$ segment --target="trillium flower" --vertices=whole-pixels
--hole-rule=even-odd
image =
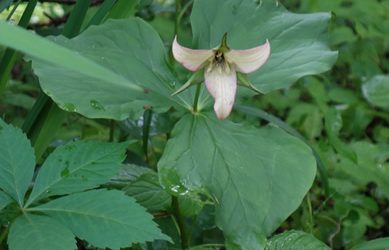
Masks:
[[[187,69],[194,72],[204,68],[204,74],[205,84],[208,91],[214,99],[214,110],[219,120],[225,119],[231,112],[235,99],[237,87],[237,71],[245,74],[253,72],[259,69],[266,62],[270,55],[270,45],[267,39],[263,45],[248,49],[242,50],[234,50],[227,47],[226,40],[226,35],[224,35],[221,45],[215,49],[205,50],[199,49],[197,50],[184,47],[177,42],[177,37],[173,40],[172,50],[174,58]]]

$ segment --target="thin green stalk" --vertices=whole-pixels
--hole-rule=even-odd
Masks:
[[[0,61],[0,96],[5,91],[7,83],[9,79],[11,71],[18,54],[15,50],[8,48],[7,48],[4,53]],[[30,0],[18,24],[18,26],[26,28],[32,15],[38,0]]]
[[[115,126],[115,122],[114,120],[110,120],[109,123],[109,142],[113,142],[114,140]]]
[[[185,13],[189,8],[192,5],[193,1],[194,0],[189,0],[184,6],[181,10],[177,18],[178,25],[179,24],[180,24],[183,17]]]
[[[29,134],[29,133],[32,128],[34,124],[34,121],[36,121],[39,115],[46,104],[49,98],[47,95],[42,92],[41,92],[34,104],[34,105],[28,113],[26,118],[22,126],[22,130],[27,134]]]
[[[81,27],[87,11],[90,5],[91,1],[92,0],[78,0],[75,5],[64,27],[63,34],[65,36],[69,38],[71,38],[79,34],[81,29]]]
[[[309,192],[308,194],[307,192],[306,199],[308,209],[309,217],[309,229],[310,231],[308,232],[312,233],[313,231],[313,213],[311,201]]]
[[[0,236],[0,246],[1,246],[8,233],[8,227],[6,227],[2,232]]]
[[[112,8],[113,6],[116,2],[116,0],[105,0],[101,5],[100,7],[94,16],[91,18],[86,27],[88,27],[92,25],[96,25],[99,24],[103,21],[105,17]]]
[[[172,197],[172,204],[173,214],[175,218],[179,228],[180,234],[181,244],[181,248],[184,250],[189,249],[189,241],[188,236],[186,230],[184,219],[181,214],[181,213],[179,209],[179,203],[177,197],[173,196]]]
[[[21,0],[19,0],[19,1],[15,3],[12,9],[6,19],[6,21],[9,21],[16,10],[21,2]]]
[[[176,0],[175,3],[175,34],[177,35],[179,31],[180,21],[180,14],[182,7],[181,0]]]
[[[39,161],[41,157],[46,150],[47,147],[50,143],[52,139],[56,134],[59,128],[62,124],[68,113],[58,108],[58,106],[50,100],[40,114],[44,114],[42,119],[38,119],[33,131],[29,134],[32,144],[34,148],[36,159]]]
[[[198,110],[198,103],[200,95],[202,85],[200,84],[198,84],[196,88],[196,89],[194,100],[193,107],[193,111],[195,114]]]
[[[150,129],[152,118],[152,110],[150,109],[148,109],[144,111],[143,118],[142,138],[143,150],[146,160],[147,163],[149,163],[148,147],[148,143],[150,136]]]

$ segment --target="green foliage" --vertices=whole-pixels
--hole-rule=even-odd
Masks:
[[[4,121],[0,119],[0,188],[17,202],[21,208],[24,204],[24,197],[26,193],[33,175],[35,159],[33,150],[26,136],[18,129],[12,126],[7,125]]]
[[[389,76],[383,75],[377,75],[362,85],[363,91],[363,93],[366,99],[373,105],[384,109],[389,110]]]
[[[39,76],[41,85],[45,92],[65,110],[73,112],[78,112],[92,118],[101,118],[124,119],[129,116],[138,117],[145,107],[155,107],[156,110],[165,111],[171,106],[185,106],[185,102],[175,97],[170,96],[173,88],[172,83],[174,79],[166,63],[165,49],[156,32],[145,22],[137,18],[122,20],[110,20],[99,26],[91,27],[75,39],[69,40],[63,37],[54,38],[55,42],[63,46],[78,52],[87,60],[93,61],[97,65],[101,65],[106,69],[125,79],[125,81],[118,81],[114,78],[98,79],[94,76],[76,72],[40,61],[32,60],[35,73]],[[89,95],[91,98],[82,98]]]
[[[0,191],[0,211],[10,203],[11,203],[12,200],[7,194],[2,191]]]
[[[125,148],[127,147],[126,143],[112,145],[107,143],[96,144],[95,142],[82,142],[71,142],[57,148],[46,160],[42,166],[36,178],[36,182],[28,200],[27,204],[30,204],[37,200],[51,196],[69,194],[97,187],[102,184],[106,183],[110,178],[116,174],[121,166],[121,161],[123,161]]]
[[[267,242],[266,250],[314,250],[312,249],[319,250],[330,250],[330,248],[314,237],[310,234],[304,232],[298,231],[288,231],[281,234],[272,237],[268,243]]]
[[[16,220],[11,225],[8,241],[11,250],[28,249],[75,249],[75,236],[84,239],[96,246],[117,249],[136,243],[158,239],[170,239],[161,233],[149,214],[131,198],[127,196],[121,191],[100,189],[82,192],[104,183],[117,173],[127,145],[123,143],[119,144],[90,142],[70,142],[59,148],[49,156],[38,173],[28,202],[24,205],[25,193],[31,181],[34,168],[33,150],[25,135],[18,129],[0,120],[2,137],[0,139],[2,152],[1,156],[3,169],[2,178],[7,177],[3,182],[0,203],[2,209],[11,202],[11,198],[19,204],[17,209],[24,212],[15,216]],[[39,205],[35,201],[45,202],[44,198],[53,195],[57,196],[69,194]],[[27,235],[22,241],[20,235]]]
[[[162,185],[169,189],[175,190],[179,187],[182,193],[204,188],[209,192],[216,206],[216,223],[224,232],[229,241],[237,248],[248,249],[257,249],[263,247],[265,237],[274,231],[279,225],[300,203],[303,197],[311,185],[315,174],[315,162],[310,149],[298,140],[290,136],[281,130],[273,127],[258,129],[254,127],[240,125],[228,122],[221,122],[202,115],[196,116],[186,116],[177,124],[172,133],[173,137],[168,143],[163,156],[159,163],[159,168]],[[179,180],[174,179],[175,173],[179,176]],[[304,159],[303,163],[298,159]]]
[[[389,238],[385,237],[387,238],[382,238],[366,242],[360,244],[350,249],[353,250],[384,250],[388,248],[389,244]]]
[[[389,200],[389,144],[388,21],[389,1],[385,0],[278,0],[155,0],[79,1],[75,4],[38,4],[40,18],[33,10],[37,1],[33,0],[16,8],[17,15],[24,14],[19,24],[33,33],[0,20],[0,45],[1,62],[0,68],[1,118],[15,125],[23,124],[23,132],[0,119],[0,249],[103,249],[225,249],[318,249],[351,250],[388,249],[388,236]],[[217,46],[226,31],[229,46],[234,49],[244,49],[262,44],[269,39],[272,54],[262,69],[239,78],[248,80],[266,94],[261,96],[239,87],[234,111],[228,120],[220,121],[211,113],[212,99],[203,86],[189,89],[175,96],[170,96],[190,78],[202,85],[202,70],[193,74],[177,64],[171,54],[171,45],[175,34],[186,47],[211,49]],[[12,1],[1,1],[0,9],[14,10]],[[0,19],[5,19],[10,11],[2,11]],[[315,180],[317,166],[320,177]],[[14,20],[16,15],[11,13],[10,20]]]
[[[76,248],[76,242],[73,234],[71,230],[67,228],[56,220],[46,216],[30,214],[26,214],[17,218],[11,226],[8,239],[9,248],[17,250],[27,249],[36,250],[50,249],[67,250]],[[24,236],[23,240],[20,239],[20,235]]]
[[[330,13],[300,14],[294,14],[287,11],[283,6],[272,0],[258,1],[247,1],[233,0],[229,1],[219,0],[210,2],[206,0],[195,1],[191,17],[194,44],[201,48],[213,48],[217,46],[224,33],[228,32],[228,43],[231,48],[238,49],[245,49],[263,44],[266,39],[270,41],[271,55],[267,63],[259,70],[249,75],[250,79],[257,88],[265,93],[278,89],[288,87],[302,76],[320,73],[329,70],[337,58],[337,52],[329,50],[325,40],[327,25],[330,18]]]
[[[119,84],[124,84],[130,88],[134,89],[136,91],[141,91],[141,89],[119,75],[104,67],[96,63],[74,51],[70,50],[65,47],[58,45],[53,42],[35,35],[20,28],[13,26],[2,21],[0,24],[0,30],[3,35],[0,39],[0,43],[25,53],[33,57],[58,66],[63,67],[63,69],[79,73],[91,77],[96,80],[115,81]]]
[[[78,193],[59,198],[45,204],[30,209],[31,211],[42,212],[50,216],[70,228],[75,235],[82,239],[86,240],[96,247],[118,249],[136,243],[158,239],[169,240],[167,236],[163,235],[152,221],[152,216],[146,213],[144,208],[140,206],[122,192],[114,190],[110,191],[102,189]]]

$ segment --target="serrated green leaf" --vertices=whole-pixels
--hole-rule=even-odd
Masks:
[[[266,250],[330,250],[330,248],[322,242],[317,239],[312,235],[301,231],[297,231],[291,230],[293,231],[288,231],[281,234],[275,236],[271,238],[266,247]]]
[[[250,81],[262,92],[268,92],[289,86],[300,77],[319,73],[329,70],[336,60],[337,52],[331,51],[325,41],[328,22],[332,16],[328,13],[296,14],[288,12],[278,1],[272,0],[255,1],[251,0],[196,0],[194,3],[191,18],[193,33],[194,44],[201,48],[209,49],[218,46],[224,33],[228,32],[228,46],[233,49],[247,49],[264,43],[268,38],[271,48],[271,55],[267,63],[259,70],[249,75]]]
[[[364,96],[369,102],[375,106],[383,108],[389,110],[389,75],[377,75],[362,85],[362,89]]]
[[[128,144],[107,143],[88,141],[79,141],[75,142],[71,142],[57,148],[45,161],[40,170],[36,179],[35,184],[27,204],[27,206],[38,199],[50,196],[67,194],[82,191],[96,187],[106,182],[119,171],[121,164],[125,157],[125,150]]]
[[[171,201],[171,196],[160,186],[157,174],[154,172],[150,172],[142,175],[134,181],[127,185],[123,190],[126,194],[135,198],[137,202],[148,209],[148,211],[153,212],[166,210],[170,207]]]
[[[306,193],[312,184],[316,171],[315,160],[310,149],[303,143],[280,129],[273,127],[259,128],[237,124],[227,121],[218,121],[201,115],[195,116],[187,115],[180,120],[172,132],[172,138],[168,142],[164,154],[159,163],[159,170],[161,182],[166,188],[176,189],[176,187],[183,186],[189,190],[205,188],[215,201],[216,207],[216,223],[223,231],[231,245],[235,245],[237,249],[263,249],[265,237],[271,233],[298,207]],[[172,172],[176,172],[180,178],[179,183],[173,179]]]
[[[0,118],[0,188],[17,202],[19,206],[23,206],[25,194],[32,179],[35,163],[35,158],[33,150],[29,141],[24,133],[20,129],[7,124],[2,120]]]
[[[148,173],[152,172],[153,171],[149,168],[132,164],[125,164],[119,171],[118,175],[112,178],[111,180],[116,183],[126,183],[135,181],[141,176]]]
[[[58,105],[66,110],[80,113],[88,117],[97,118],[125,119],[131,116],[140,116],[145,107],[152,107],[159,111],[164,111],[173,106],[179,107],[185,104],[179,97],[172,97],[174,77],[170,70],[166,61],[166,52],[160,37],[150,25],[138,18],[131,18],[123,20],[109,20],[100,26],[92,26],[80,35],[70,40],[64,37],[55,37],[55,42],[63,46],[78,52],[86,58],[124,78],[142,89],[141,93],[135,92],[125,82],[118,82],[114,79],[96,79],[86,75],[37,60],[33,60],[33,67],[35,72],[39,77],[41,87]]]
[[[32,208],[29,210],[42,212],[49,215],[68,227],[69,227],[76,236],[87,241],[96,247],[118,249],[122,247],[127,247],[134,243],[138,243],[157,239],[166,240],[170,238],[160,232],[157,226],[152,220],[152,216],[146,212],[144,208],[137,204],[134,199],[117,190],[93,190],[87,192],[72,194],[49,202],[49,203]]]
[[[72,250],[77,248],[75,238],[71,231],[55,220],[46,216],[28,214],[24,214],[16,219],[14,223],[11,226],[7,242],[8,240],[9,250],[54,250]]]
[[[12,198],[7,195],[7,194],[0,190],[0,211],[5,207],[12,202]]]

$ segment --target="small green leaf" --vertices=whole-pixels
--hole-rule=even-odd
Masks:
[[[168,189],[181,189],[184,193],[193,190],[205,189],[208,195],[214,198],[216,209],[216,224],[223,230],[229,245],[239,249],[260,249],[264,247],[265,237],[273,232],[300,204],[304,196],[312,184],[316,170],[315,160],[309,147],[302,142],[278,128],[269,126],[261,129],[249,126],[211,119],[202,115],[195,116],[187,115],[180,120],[172,132],[172,138],[168,142],[164,153],[159,163],[160,183]],[[178,175],[179,179],[175,177],[174,172]]]
[[[12,202],[12,198],[7,195],[7,194],[0,190],[0,211],[4,208],[9,204]]]
[[[28,205],[37,200],[48,196],[68,194],[93,188],[108,181],[113,176],[117,173],[125,156],[124,155],[127,144],[105,143],[89,141],[79,141],[66,144],[57,148],[46,160],[42,166],[37,176],[33,190],[27,203]]]
[[[148,211],[153,212],[166,210],[170,207],[171,201],[171,196],[160,186],[157,174],[150,171],[149,173],[145,173],[125,187],[122,191],[125,191],[127,195],[131,196],[137,200],[137,202],[148,209]]]
[[[365,83],[363,84],[362,89],[364,96],[372,105],[389,110],[389,75],[377,75]]]
[[[387,250],[389,245],[389,237],[385,237],[387,238],[380,238],[365,242],[359,244],[350,249],[351,250]]]
[[[23,206],[25,194],[32,180],[35,163],[35,158],[33,150],[29,141],[24,133],[20,129],[7,124],[2,120],[0,118],[0,188],[17,202],[19,206]]]
[[[50,217],[38,215],[24,214],[16,219],[14,223],[11,226],[8,238],[8,244],[10,250],[60,250],[71,250],[77,248],[75,238],[71,231],[60,223]]]
[[[137,204],[134,199],[117,190],[93,190],[87,192],[72,194],[49,202],[49,203],[32,208],[29,210],[42,212],[51,216],[70,228],[76,236],[87,241],[96,247],[118,249],[122,247],[127,247],[134,243],[139,243],[156,239],[169,240],[169,237],[161,233],[157,226],[152,220],[152,216],[146,212],[144,208]]]
[[[297,231],[291,230],[293,231],[288,231],[281,234],[275,236],[271,238],[266,247],[266,250],[330,250],[330,248],[322,242],[317,239],[312,235],[301,231]]]

